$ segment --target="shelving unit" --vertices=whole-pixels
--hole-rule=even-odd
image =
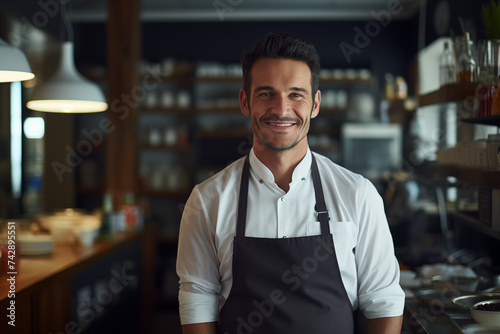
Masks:
[[[476,184],[488,187],[500,189],[500,171],[491,171],[459,166],[453,165],[436,165],[434,170],[438,173],[442,175],[452,176],[467,182]]]
[[[487,117],[467,118],[462,118],[461,121],[464,122],[479,124],[496,126],[500,126],[500,116],[487,116]]]
[[[477,215],[473,215],[454,210],[449,213],[455,218],[454,221],[467,226],[482,233],[487,235],[500,241],[500,231],[495,231],[485,224],[480,222]]]
[[[433,166],[432,171],[445,177],[450,176],[455,177],[461,181],[493,189],[500,189],[500,171],[495,171],[485,170],[456,165],[441,165],[437,164]],[[420,96],[419,100],[420,106],[428,106],[436,104],[449,103],[456,103],[467,99],[474,98],[476,89],[479,85],[475,83],[458,83],[456,84],[449,84],[436,91]],[[493,228],[480,220],[478,213],[473,214],[469,214],[455,210],[449,211],[454,222],[464,225],[490,237],[500,240],[500,231],[493,230]],[[500,116],[489,116],[491,117],[469,118],[462,118],[460,121],[469,123],[500,126]]]
[[[419,106],[421,107],[438,104],[446,103],[450,103],[454,102],[463,101],[467,99],[475,97],[475,91],[478,85],[477,83],[455,83],[451,84],[448,84],[442,87],[435,91],[430,92],[419,97]]]

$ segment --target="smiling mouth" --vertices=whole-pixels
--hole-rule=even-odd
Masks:
[[[269,122],[265,122],[268,124],[272,126],[283,127],[288,127],[293,125],[296,123],[281,123]]]

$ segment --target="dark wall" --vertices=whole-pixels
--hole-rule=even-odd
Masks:
[[[463,35],[462,24],[461,26],[459,17],[462,19],[464,27],[471,35],[472,40],[476,41],[486,38],[484,29],[481,18],[482,6],[491,2],[491,0],[428,0],[426,7],[426,18],[425,45],[429,44],[437,38],[443,36],[449,36],[451,31],[457,35]],[[446,8],[450,9],[447,12]]]
[[[361,43],[360,34],[366,34],[366,22],[352,22],[346,21],[334,22],[201,22],[155,23],[143,23],[142,28],[143,59],[153,62],[158,62],[167,57],[192,61],[201,61],[239,62],[242,52],[251,47],[255,40],[272,31],[289,32],[315,45],[321,58],[322,68],[372,68],[382,83],[383,73],[388,72],[408,77],[408,66],[418,49],[416,19],[407,21],[392,21],[385,28],[379,25],[379,31],[373,29]],[[105,55],[106,37],[104,24],[80,24],[75,27],[75,36],[79,61],[105,64]],[[347,51],[350,45],[357,50],[346,57],[341,48],[342,44]]]
[[[359,49],[359,53],[352,54],[352,62],[347,62],[340,49],[341,42],[355,46],[356,27],[364,32],[367,22],[346,21],[330,22],[321,21],[317,22],[205,22],[147,23],[143,24],[143,56],[150,61],[158,61],[165,56],[190,60],[216,60],[226,62],[238,61],[243,50],[250,47],[254,40],[270,31],[288,31],[316,45],[321,58],[323,67],[370,67],[377,73],[391,72],[407,77],[408,64],[419,48],[429,44],[438,37],[449,34],[451,29],[456,34],[462,34],[462,30],[458,17],[462,18],[466,29],[471,32],[471,37],[476,40],[485,38],[481,17],[481,7],[491,0],[426,0],[424,37],[418,40],[418,15],[407,21],[392,21],[370,40],[367,46]],[[66,32],[61,26],[60,11],[53,1],[21,0],[14,1],[0,0],[3,9],[43,30],[58,39],[67,39]],[[74,24],[75,34],[76,57],[79,62],[105,64],[106,32],[106,23]]]

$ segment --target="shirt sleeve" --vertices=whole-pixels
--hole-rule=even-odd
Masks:
[[[359,235],[355,253],[358,272],[358,295],[359,307],[367,319],[400,316],[403,312],[405,296],[399,282],[400,271],[398,262],[395,256],[393,242],[384,210],[382,199],[371,182],[365,180],[356,193]]]
[[[180,280],[179,297],[179,308],[181,325],[217,321],[220,301],[219,295],[221,288],[218,270],[218,259],[214,239],[215,232],[214,227],[210,220],[198,186],[195,186],[186,204],[181,221],[179,236],[179,240],[176,269]]]

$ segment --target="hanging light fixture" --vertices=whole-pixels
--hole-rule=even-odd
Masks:
[[[6,82],[23,81],[31,79],[35,76],[31,71],[31,69],[26,57],[22,51],[10,45],[0,38],[0,82]]]
[[[62,52],[60,64],[55,74],[33,92],[30,99],[27,103],[28,108],[34,110],[48,112],[77,113],[82,113],[99,112],[107,110],[108,106],[106,99],[100,87],[96,84],[84,78],[76,69],[74,61],[73,41],[65,41],[62,46]],[[61,5],[61,15],[66,24],[68,35],[72,35],[71,28],[64,5]]]

